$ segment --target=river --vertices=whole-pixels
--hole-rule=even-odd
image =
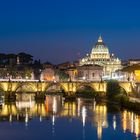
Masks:
[[[73,102],[69,102],[67,101],[59,95],[58,96],[54,95],[47,95],[44,103],[36,103],[34,99],[34,94],[18,94],[17,98],[15,103],[3,103],[0,108],[0,139],[5,140],[119,140],[140,140],[140,115],[130,111],[122,110],[118,107],[114,106],[110,106],[104,103],[97,103],[95,100],[78,98]]]

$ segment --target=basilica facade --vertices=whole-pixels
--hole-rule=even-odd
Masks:
[[[86,57],[85,57],[80,60],[80,64],[81,66],[84,65],[98,65],[103,67],[103,71],[102,78],[106,80],[108,79],[112,79],[114,78],[111,78],[115,76],[115,72],[123,67],[121,65],[121,60],[119,58],[115,57],[115,55],[114,54],[110,54],[108,47],[107,47],[103,41],[102,37],[100,35],[98,41],[92,49],[91,53],[89,55],[88,53]]]

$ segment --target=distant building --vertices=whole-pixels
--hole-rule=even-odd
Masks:
[[[64,70],[75,67],[79,66],[79,61],[75,61],[71,62],[67,61],[67,62],[62,63],[55,66],[59,69]]]
[[[55,69],[53,68],[46,68],[42,71],[41,76],[40,80],[41,78],[41,80],[52,81],[59,81],[59,76],[55,74]]]
[[[42,64],[42,65],[44,69],[47,68],[53,68],[55,66],[49,62],[46,62]]]
[[[88,55],[80,60],[80,64],[81,66],[84,65],[89,65],[87,64],[94,65],[98,65],[103,67],[103,79],[112,79],[112,73],[113,73],[117,70],[121,69],[122,68],[121,64],[121,60],[115,57],[114,54],[110,55],[108,47],[105,45],[103,41],[101,36],[100,36],[97,43],[95,45],[92,50],[90,54],[86,54]]]
[[[50,68],[47,68],[43,70],[41,74],[41,80],[54,81],[54,78],[55,74],[54,69]]]
[[[58,64],[56,67],[59,69],[65,69],[69,68],[73,66],[71,63],[72,62],[63,62],[65,63]]]
[[[117,70],[119,71],[114,71],[116,72],[112,73],[111,79],[117,80],[120,81],[128,81],[128,73],[126,72],[121,71],[123,70]]]
[[[140,64],[136,64],[136,65],[129,66],[122,69],[121,71],[125,73],[123,74],[125,74],[128,81],[140,82]]]
[[[128,61],[128,65],[131,66],[133,65],[140,64],[140,59],[129,59]]]
[[[68,80],[75,81],[77,80],[77,73],[78,75],[77,67],[70,67],[72,68],[68,68],[66,71],[66,72],[69,76],[70,79]]]
[[[84,65],[82,66],[77,67],[77,75],[76,79],[78,80],[89,81],[101,81],[102,79],[101,80],[103,72],[103,68],[101,66],[97,65]]]
[[[123,60],[121,61],[122,67],[124,67],[128,66],[128,60]]]
[[[73,67],[75,67],[79,66],[79,61],[74,61],[73,63]]]
[[[103,72],[103,68],[101,66],[95,65],[81,65],[83,66],[74,67],[67,69],[67,74],[68,72],[71,81],[100,81],[103,79],[101,79]]]

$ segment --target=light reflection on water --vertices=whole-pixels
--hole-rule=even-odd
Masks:
[[[140,115],[137,115],[136,113],[125,110],[120,112],[116,112],[110,113],[108,105],[96,103],[96,101],[79,98],[74,102],[68,102],[64,100],[61,96],[55,96],[47,95],[44,103],[36,103],[34,99],[34,94],[25,94],[23,95],[18,95],[16,103],[8,104],[2,104],[0,111],[0,131],[4,127],[8,125],[3,122],[16,123],[14,122],[24,122],[25,126],[29,126],[33,124],[43,123],[40,125],[44,126],[46,121],[49,121],[51,124],[51,130],[47,130],[42,137],[47,138],[46,132],[51,131],[51,137],[48,133],[48,139],[59,139],[57,138],[66,139],[64,138],[71,139],[67,135],[68,132],[71,131],[71,137],[78,139],[83,139],[87,140],[94,139],[111,139],[115,140],[120,139],[138,139],[140,132]],[[57,131],[59,131],[62,129],[66,135],[62,133],[58,135]],[[75,128],[71,129],[72,126],[69,123],[76,125]],[[13,138],[7,136],[6,139],[10,140]],[[43,126],[42,129],[37,130],[39,131],[43,131]],[[9,130],[14,129],[14,124],[12,128]],[[63,129],[64,125],[67,129]],[[33,128],[30,129],[31,133]],[[76,135],[81,135],[79,137]],[[80,128],[79,131],[77,128]],[[21,125],[20,123],[17,125]],[[22,134],[22,128],[21,131]],[[28,137],[25,138],[28,139]],[[36,120],[37,117],[37,122]],[[36,139],[38,138],[33,138]]]

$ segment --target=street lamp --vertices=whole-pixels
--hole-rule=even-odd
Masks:
[[[56,83],[55,76],[52,77],[54,83]]]
[[[86,79],[86,77],[84,75],[83,78],[84,82]]]

